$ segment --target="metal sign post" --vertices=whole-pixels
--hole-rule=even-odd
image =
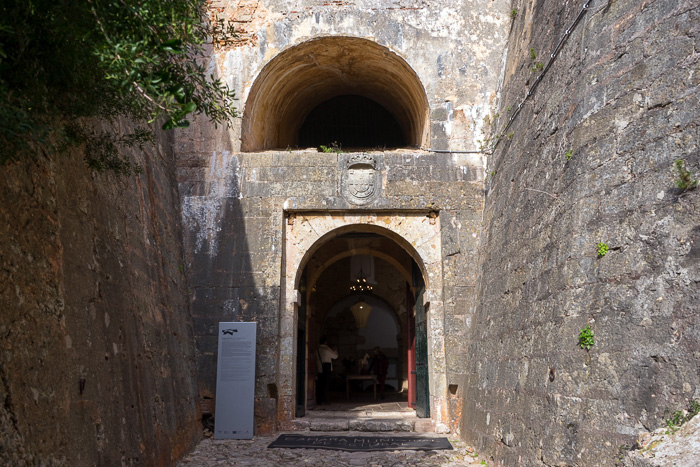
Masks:
[[[219,322],[215,423],[214,439],[252,439],[254,428],[255,353],[256,349],[256,323],[226,322]]]

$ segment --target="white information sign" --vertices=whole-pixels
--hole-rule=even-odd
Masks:
[[[256,350],[256,323],[228,322],[219,322],[215,423],[214,439],[252,439],[254,428],[255,354]]]

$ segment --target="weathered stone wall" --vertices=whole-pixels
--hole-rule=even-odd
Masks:
[[[345,81],[371,97],[402,89],[402,82],[412,86],[406,105],[395,107],[412,112],[412,128],[424,128],[420,144],[439,150],[476,150],[484,117],[495,103],[509,18],[508,1],[369,1],[349,2],[258,0],[211,2],[216,15],[237,21],[241,34],[237,43],[214,52],[212,67],[239,95],[242,117],[228,130],[197,122],[176,142],[185,234],[203,413],[213,413],[216,366],[216,325],[223,320],[258,321],[256,408],[258,434],[277,429],[277,408],[292,401],[281,402],[278,384],[280,342],[290,336],[280,337],[283,233],[284,210],[324,212],[331,210],[357,212],[439,210],[444,262],[440,302],[444,302],[446,355],[441,370],[452,390],[448,402],[454,415],[461,413],[461,385],[467,360],[464,333],[475,305],[476,249],[482,206],[483,159],[477,155],[435,154],[414,150],[381,153],[383,194],[374,202],[359,208],[340,197],[341,158],[333,154],[320,154],[263,141],[290,128],[255,128],[267,124],[293,102],[300,120],[308,110],[297,96],[331,95]],[[275,63],[275,58],[312,40],[332,36],[331,49],[325,56],[322,44]],[[255,79],[273,77],[264,87],[272,95],[258,96]],[[244,153],[241,148],[281,148],[278,152]],[[255,104],[263,116],[246,113],[247,104]],[[390,87],[386,82],[387,75],[405,80]],[[362,51],[362,41],[372,41],[371,53]],[[420,102],[427,102],[424,116],[418,110]],[[260,136],[260,141],[245,140],[250,135]],[[333,82],[328,76],[345,76]],[[458,416],[451,421],[456,430]]]
[[[40,154],[35,159],[0,167],[0,350],[0,465],[167,465],[192,448],[202,434],[197,407],[193,339],[186,294],[179,201],[171,155],[161,148],[134,157],[144,167],[144,174],[120,179],[88,170],[79,154],[48,159]]]
[[[367,39],[387,48],[402,57],[416,74],[425,90],[429,104],[428,138],[423,145],[438,149],[474,149],[484,118],[496,101],[496,91],[502,65],[503,50],[509,22],[508,0],[360,0],[356,1],[296,0],[215,0],[211,6],[217,16],[235,21],[240,34],[238,43],[215,53],[216,70],[235,90],[242,107],[246,103],[255,79],[268,62],[281,52],[314,38],[331,36]],[[240,120],[230,134],[231,149],[238,152],[241,147]],[[294,80],[299,71],[291,64],[288,72],[280,77],[281,81]],[[297,93],[317,85],[312,76],[298,86]],[[361,62],[352,66],[353,71],[359,72],[363,66]],[[382,75],[378,74],[373,81],[382,81]]]
[[[632,444],[637,432],[662,425],[665,410],[686,407],[689,399],[700,397],[700,192],[681,193],[674,185],[674,161],[681,158],[696,175],[700,172],[699,128],[700,82],[699,70],[700,6],[696,0],[595,0],[537,89],[498,146],[489,163],[483,237],[480,250],[477,311],[470,329],[463,429],[466,438],[503,465],[614,465],[620,445]],[[497,129],[502,128],[509,114],[520,102],[537,74],[529,70],[537,61],[544,63],[581,8],[583,1],[515,0],[517,15],[512,27]],[[589,352],[578,347],[578,333],[588,324],[595,333],[595,345]],[[597,243],[605,242],[611,250],[603,257],[597,257]],[[530,59],[530,48],[535,49],[536,59]]]
[[[344,155],[305,152],[255,153],[203,152],[180,158],[180,181],[186,237],[185,241],[197,348],[203,411],[213,414],[216,367],[217,322],[222,321],[258,321],[256,408],[258,433],[276,430],[279,389],[278,384],[280,345],[280,309],[286,298],[281,295],[283,256],[283,230],[285,209],[296,211],[367,213],[398,212],[389,216],[400,224],[401,211],[427,214],[430,208],[439,208],[443,257],[443,293],[445,324],[446,368],[436,369],[446,375],[448,385],[462,380],[464,338],[462,325],[471,311],[464,303],[474,300],[471,282],[475,276],[476,232],[482,209],[482,169],[471,164],[469,159],[445,154],[425,154],[407,150],[399,153],[375,153],[383,162],[383,186],[381,195],[375,202],[360,209],[351,207],[339,193]],[[293,382],[285,380],[283,384],[288,387]],[[285,375],[292,369],[284,367]]]

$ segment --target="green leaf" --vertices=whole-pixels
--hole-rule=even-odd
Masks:
[[[174,118],[170,118],[163,124],[162,129],[165,130],[169,130],[177,128],[186,128],[190,126],[190,122],[187,120],[178,120]]]
[[[178,54],[182,53],[182,41],[179,39],[174,39],[167,41],[162,44],[161,49],[167,52],[177,53]]]
[[[173,92],[175,98],[178,103],[184,103],[186,96],[184,87],[180,87]]]
[[[177,127],[177,122],[171,118],[167,120],[166,121],[162,126],[162,129],[165,130],[169,130],[173,129]]]
[[[183,110],[186,115],[195,111],[197,107],[195,103],[193,102],[189,102],[183,106],[182,109]]]

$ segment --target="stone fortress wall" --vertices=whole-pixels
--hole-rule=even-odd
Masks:
[[[192,449],[201,437],[192,330],[185,279],[180,209],[173,158],[166,138],[156,147],[133,157],[145,169],[142,175],[118,178],[112,174],[96,174],[87,169],[81,153],[49,158],[45,155],[0,167],[0,399],[0,465],[169,465]]]
[[[681,158],[697,174],[700,170],[699,58],[700,6],[697,1],[594,1],[590,5],[558,56],[488,161],[483,232],[480,247],[477,309],[469,335],[463,435],[503,465],[614,465],[623,445],[633,445],[638,432],[663,426],[669,412],[688,407],[690,400],[700,398],[700,203],[697,191],[683,193],[675,187],[674,161]],[[544,64],[583,6],[583,2],[515,0],[512,7],[518,10],[511,29],[497,127],[501,130],[538,75],[529,69],[538,61]],[[579,348],[577,334],[588,324],[595,334],[595,345],[588,351]],[[603,241],[610,249],[604,257],[597,257],[597,244]]]

